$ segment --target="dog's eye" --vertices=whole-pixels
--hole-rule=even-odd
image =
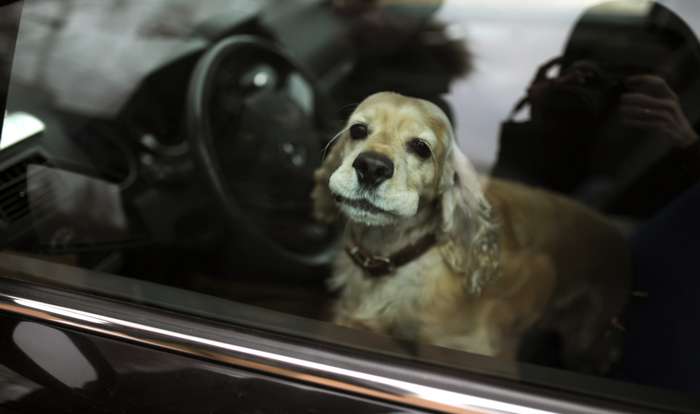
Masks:
[[[422,139],[418,138],[413,138],[408,142],[407,147],[409,150],[418,156],[423,159],[427,159],[431,156],[431,152],[430,148],[426,142]]]
[[[352,139],[357,140],[358,140],[366,138],[368,134],[368,130],[366,125],[365,124],[357,123],[358,124],[353,124],[350,128],[350,135]]]

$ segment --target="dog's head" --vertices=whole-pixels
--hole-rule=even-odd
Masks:
[[[471,164],[458,148],[449,120],[442,110],[431,102],[388,92],[381,92],[366,98],[356,109],[341,132],[334,139],[333,146],[315,175],[316,186],[312,195],[317,219],[331,222],[341,213],[351,221],[373,226],[389,225],[415,217],[420,206],[439,205],[441,221],[440,234],[449,241],[443,250],[449,263],[465,272],[470,258],[461,252],[482,246],[493,234],[490,220],[491,208],[483,193],[479,178]]]

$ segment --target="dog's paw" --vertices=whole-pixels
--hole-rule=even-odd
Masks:
[[[377,333],[381,333],[381,329],[377,324],[370,320],[363,320],[351,318],[338,318],[333,322],[340,326],[367,331]]]

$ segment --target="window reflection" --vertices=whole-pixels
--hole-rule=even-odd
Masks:
[[[493,355],[498,347],[519,360],[628,381],[689,391],[697,387],[681,375],[698,344],[692,328],[698,321],[693,263],[700,150],[698,139],[700,47],[696,33],[700,9],[694,2],[609,1],[387,2],[341,1],[288,2],[208,1],[99,2],[26,0],[15,50],[0,157],[0,227],[4,249],[16,253],[202,292],[403,339]],[[394,306],[418,307],[399,288],[382,291],[368,273],[392,274],[443,243],[441,227],[425,234],[394,233],[388,222],[373,231],[344,226],[350,212],[382,210],[371,188],[397,182],[415,172],[430,183],[421,195],[399,190],[384,204],[399,213],[444,210],[448,185],[462,184],[470,191],[455,195],[453,206],[467,206],[459,223],[448,222],[455,239],[484,254],[461,257],[462,250],[414,268],[413,284],[419,285],[437,267],[478,262],[484,273],[471,272],[455,288],[475,296],[493,287],[497,272],[558,276],[524,296],[523,310],[561,287],[569,268],[601,278],[597,287],[610,284],[614,294],[594,298],[578,296],[577,289],[560,301],[573,309],[556,332],[542,327],[554,310],[513,313],[508,323],[522,331],[512,342],[475,341],[465,349],[462,335],[432,342],[419,333],[459,319],[447,316],[382,325],[373,317]],[[468,161],[444,162],[455,154],[433,129],[411,131],[410,141],[372,146],[363,156],[356,143],[376,136],[381,128],[357,107],[370,95],[386,90],[429,101],[455,128],[456,142]],[[571,322],[586,313],[580,309],[601,309],[596,328],[609,363],[601,369],[588,359],[571,362],[559,352],[566,342],[596,342]],[[565,223],[567,207],[586,209],[631,252],[631,267],[605,256],[614,250],[599,239],[584,240],[589,229]],[[520,191],[564,197],[561,209],[537,206],[521,212],[510,201]],[[345,265],[358,271],[357,295],[339,300],[337,271]],[[13,118],[28,116],[41,126],[10,146],[5,137]],[[546,236],[556,233],[547,249],[573,252],[556,259],[527,249]],[[347,176],[327,198],[313,186],[332,185],[332,173],[343,170]],[[511,207],[522,224],[503,237]],[[363,318],[338,318],[338,308],[362,309]],[[429,312],[447,302],[443,296],[427,298]],[[384,307],[363,302],[370,295],[384,295]],[[320,200],[329,207],[314,219],[313,207]],[[460,323],[469,324],[480,318],[468,313]],[[513,303],[506,300],[490,307],[498,310]],[[376,240],[362,244],[363,230]],[[516,260],[504,256],[520,247]],[[480,182],[477,173],[496,180]]]

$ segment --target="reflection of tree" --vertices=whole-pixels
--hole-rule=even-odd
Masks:
[[[9,81],[10,71],[10,65],[14,51],[14,46],[16,38],[16,34],[18,29],[18,20],[21,10],[21,5],[17,4],[0,7],[0,131],[2,128],[2,121],[4,116],[7,91],[7,86]]]

